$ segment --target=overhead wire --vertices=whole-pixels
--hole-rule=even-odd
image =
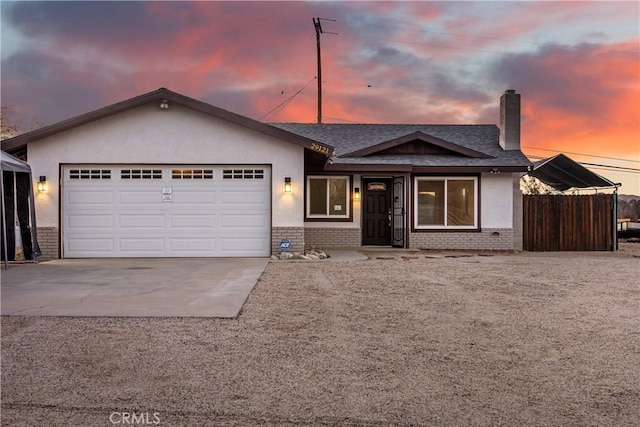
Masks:
[[[318,77],[314,76],[313,78],[308,81],[305,85],[292,95],[265,114],[258,119],[261,121],[265,118],[273,113],[281,111],[285,107],[296,97],[303,92],[306,87]]]
[[[627,159],[610,157],[594,155],[581,153],[569,152],[565,151],[534,147],[528,146],[522,146],[521,148],[552,152],[560,153],[577,155],[581,156],[590,157],[601,158],[611,160],[631,162],[638,163],[640,160]]]
[[[590,169],[596,169],[603,170],[616,171],[622,173],[629,173],[640,174],[640,169],[609,165],[592,163],[584,162],[575,162],[586,167]],[[534,155],[527,155],[525,156],[531,159],[543,159],[546,157]]]

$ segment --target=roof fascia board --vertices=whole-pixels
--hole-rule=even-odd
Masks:
[[[492,156],[470,149],[466,148],[454,143],[423,133],[425,132],[417,131],[370,147],[369,147],[346,154],[340,157],[363,157],[377,153],[415,140],[419,140],[459,154],[474,158],[492,158]]]
[[[341,164],[327,163],[323,169],[327,171],[342,171],[375,172],[412,172],[412,165],[400,164],[396,165],[392,164],[377,164],[373,165],[369,164]]]
[[[421,173],[453,173],[457,174],[466,173],[490,173],[496,167],[482,166],[415,166],[404,164],[350,164],[340,163],[338,164],[328,163],[323,170],[330,171],[341,171],[345,172],[349,171],[358,172],[398,172]],[[498,167],[500,173],[527,172],[528,166],[509,166],[507,167]]]

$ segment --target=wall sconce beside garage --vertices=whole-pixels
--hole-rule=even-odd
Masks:
[[[37,191],[40,192],[46,192],[47,190],[46,176],[40,176],[39,180],[37,183]]]
[[[287,194],[291,194],[292,192],[292,188],[291,177],[285,177],[284,180],[284,193]]]

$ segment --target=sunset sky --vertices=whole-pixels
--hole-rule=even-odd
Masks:
[[[2,34],[1,91],[2,105],[12,107],[14,118],[27,130],[36,119],[43,126],[163,87],[246,116],[268,122],[316,122],[316,42],[312,17],[327,18],[322,21],[323,115],[325,122],[457,124],[499,123],[498,100],[505,89],[516,89],[523,97],[522,147],[527,155],[549,157],[561,151],[578,161],[640,170],[640,5],[637,1],[491,2],[166,2],[15,2],[1,1]],[[620,194],[640,194],[640,173],[593,169],[598,173],[623,185]]]

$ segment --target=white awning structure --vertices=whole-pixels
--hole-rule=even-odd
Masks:
[[[30,225],[27,219],[21,220],[21,227],[23,221],[28,223],[23,225],[30,229],[32,250],[35,261],[40,256],[40,252],[37,240],[37,232],[35,210],[35,199],[34,197],[30,166],[26,163],[3,151],[0,151],[1,155],[0,170],[0,181],[2,216],[2,245],[4,257],[4,268],[8,269],[8,242],[7,235],[8,227],[15,227],[15,224],[8,224],[7,218],[14,218],[13,212],[9,214],[6,203],[8,197],[11,201],[11,210],[15,209],[16,204],[15,199],[17,195],[13,188],[10,194],[5,194],[5,176],[12,178],[10,187],[15,184],[17,174],[28,174],[28,190],[19,196],[28,198],[28,207],[28,212],[18,212],[18,216],[24,218],[30,218]],[[27,209],[19,209],[27,211]]]

